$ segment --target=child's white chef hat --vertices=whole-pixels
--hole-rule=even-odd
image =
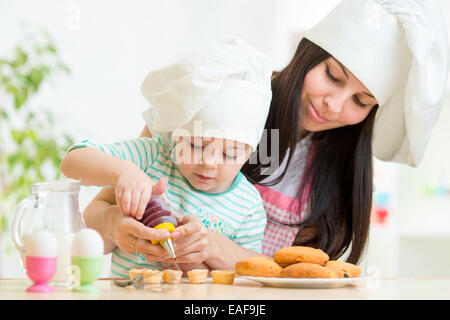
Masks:
[[[272,63],[270,58],[257,50],[241,39],[234,38],[220,43],[214,46],[193,53],[168,66],[149,72],[142,85],[141,91],[150,104],[150,108],[142,114],[152,134],[158,134],[168,137],[172,135],[185,135],[220,138],[238,141],[248,144],[255,150],[261,137],[265,124],[272,96],[271,87]]]
[[[349,69],[371,92],[377,100],[379,104],[374,127],[373,150],[376,157],[382,160],[404,163],[414,166],[418,166],[423,157],[425,150],[443,103],[449,67],[449,57],[447,28],[441,10],[433,0],[343,0],[322,20],[305,34],[306,38],[323,48]]]

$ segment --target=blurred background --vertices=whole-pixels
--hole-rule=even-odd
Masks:
[[[58,173],[59,161],[71,142],[87,138],[105,143],[137,137],[145,125],[141,113],[148,107],[140,92],[140,84],[150,70],[171,62],[181,55],[212,44],[231,36],[241,37],[273,58],[277,70],[281,69],[289,62],[303,33],[337,4],[338,0],[175,0],[94,1],[68,0],[50,1],[0,0],[0,277],[26,277],[9,233],[12,210],[21,199],[30,194],[30,183],[38,181],[50,181],[64,178]],[[362,265],[367,275],[390,277],[450,277],[450,164],[450,100],[447,93],[443,109],[422,165],[416,168],[376,161],[374,202],[369,242]],[[80,195],[80,206],[82,211],[98,190],[97,188],[83,188]],[[448,21],[450,17],[450,1],[439,0],[442,10]],[[105,256],[103,276],[109,276],[109,256]]]

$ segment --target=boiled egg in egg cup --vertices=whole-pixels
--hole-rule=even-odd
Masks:
[[[35,283],[26,289],[27,292],[53,292],[54,290],[52,287],[47,285],[47,282],[55,275],[57,267],[57,262],[58,244],[54,235],[47,231],[41,231],[27,236],[25,243],[25,265],[27,276]]]
[[[74,291],[89,292],[98,292],[99,288],[93,282],[98,279],[102,270],[102,264],[104,249],[103,239],[97,231],[89,228],[85,228],[78,232],[75,236],[72,243],[72,258],[71,256],[72,265],[79,270],[80,285],[74,288]]]

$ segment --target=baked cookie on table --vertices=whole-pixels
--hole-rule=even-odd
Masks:
[[[340,276],[338,277],[349,278],[353,278],[360,277],[361,273],[361,269],[356,265],[347,262],[339,261],[331,260],[333,261],[328,261],[325,266],[325,267],[333,270]]]
[[[284,268],[280,273],[280,277],[285,278],[338,278],[341,276],[337,272],[330,268],[327,268],[318,264],[309,263],[305,262],[298,263],[292,264]]]
[[[236,274],[241,275],[263,277],[279,277],[282,267],[276,262],[268,257],[264,257],[258,256],[239,261],[236,263],[235,268]]]
[[[329,256],[325,252],[320,249],[313,248],[304,246],[292,246],[281,249],[274,253],[274,260],[283,267],[300,262],[317,264],[321,265],[325,265],[329,260]]]

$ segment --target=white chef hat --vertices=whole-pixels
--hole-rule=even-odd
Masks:
[[[150,72],[145,79],[142,85],[141,91],[150,104],[150,108],[142,114],[152,134],[157,134],[168,137],[174,135],[185,135],[220,138],[234,140],[248,144],[255,150],[261,137],[265,124],[272,96],[271,87],[272,63],[270,58],[257,50],[241,39],[233,38],[203,50],[195,52],[179,60],[175,63]]]
[[[305,34],[306,38],[323,48],[344,65],[368,88],[377,100],[379,104],[374,126],[373,149],[375,156],[381,160],[404,163],[414,166],[418,166],[423,157],[429,139],[441,109],[446,88],[449,66],[449,57],[447,28],[440,9],[433,0],[343,0],[322,20]]]

